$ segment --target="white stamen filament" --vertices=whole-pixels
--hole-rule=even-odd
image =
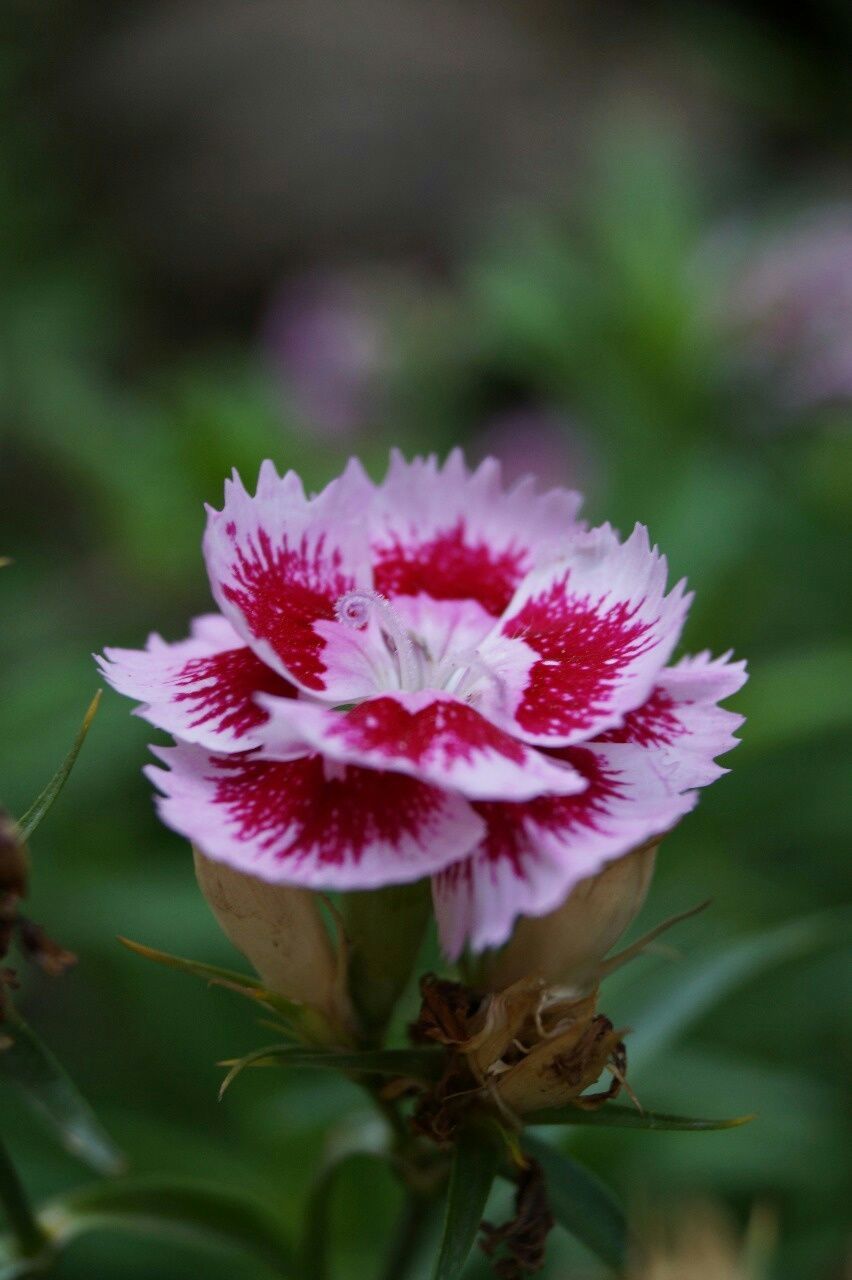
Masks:
[[[403,691],[414,691],[418,686],[419,668],[412,641],[402,622],[386,598],[373,589],[362,589],[348,592],[337,601],[335,611],[340,622],[355,629],[366,627],[372,612],[384,634],[392,643],[399,671],[400,686]]]
[[[469,695],[479,680],[486,679],[496,686],[499,694],[503,694],[503,682],[497,674],[481,656],[477,650],[467,650],[451,656],[442,663],[436,681],[437,687],[445,687],[458,697],[463,699]]]

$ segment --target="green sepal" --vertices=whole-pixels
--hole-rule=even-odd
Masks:
[[[349,991],[365,1032],[373,1040],[380,1041],[397,1002],[407,986],[420,951],[432,910],[428,880],[411,884],[389,886],[377,890],[354,892],[343,895],[340,905],[344,929],[349,949]]]

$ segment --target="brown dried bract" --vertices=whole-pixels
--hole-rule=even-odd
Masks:
[[[446,1068],[438,1083],[422,1094],[413,1119],[415,1128],[441,1144],[450,1140],[462,1116],[474,1105],[496,1109],[504,1120],[519,1128],[526,1113],[570,1104],[588,1110],[616,1095],[624,1082],[627,1061],[622,1036],[607,1017],[595,1012],[596,991],[578,1000],[568,998],[537,980],[522,980],[503,991],[482,998],[459,983],[443,982],[430,975],[421,983],[423,1002],[420,1017],[411,1029],[414,1040],[436,1040],[448,1049]],[[586,1093],[607,1068],[612,1072],[613,1080],[603,1092]]]
[[[76,962],[76,956],[51,939],[42,928],[20,914],[20,904],[28,890],[28,861],[26,848],[16,825],[5,811],[0,810],[0,961],[6,958],[15,940],[22,954],[35,963],[49,976],[58,976]],[[5,1015],[8,999],[7,990],[18,986],[16,971],[8,967],[0,970],[0,1022]]]
[[[544,1265],[546,1241],[555,1223],[549,1201],[543,1172],[536,1161],[530,1159],[518,1176],[515,1200],[515,1215],[510,1221],[499,1227],[483,1221],[481,1248],[491,1258],[499,1251],[503,1254],[495,1263],[494,1272],[501,1280],[520,1280],[541,1270]]]
[[[43,972],[52,977],[58,976],[77,963],[77,956],[53,940],[42,927],[28,919],[21,917],[18,924],[18,942],[23,953],[30,959],[34,961]]]
[[[423,976],[420,981],[421,1009],[418,1018],[408,1029],[413,1043],[427,1043],[433,1040],[448,1046],[457,1045],[469,1036],[469,1022],[480,1000],[460,983],[442,979],[431,973]]]

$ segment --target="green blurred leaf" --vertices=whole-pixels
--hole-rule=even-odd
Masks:
[[[554,1108],[530,1113],[524,1116],[525,1125],[562,1125],[621,1128],[643,1130],[706,1131],[730,1129],[749,1123],[755,1117],[751,1115],[718,1119],[706,1119],[638,1110],[634,1108],[611,1103],[607,1103],[598,1110],[585,1110],[575,1107]]]
[[[297,1276],[291,1248],[272,1215],[259,1205],[240,1195],[200,1183],[160,1178],[151,1178],[98,1184],[70,1194],[53,1202],[40,1215],[40,1221],[53,1241],[63,1247],[85,1232],[116,1230],[165,1239],[180,1239],[207,1249],[227,1249],[246,1254],[265,1264],[274,1273],[294,1280]]]
[[[237,1076],[250,1067],[270,1065],[289,1067],[309,1067],[394,1077],[406,1077],[429,1081],[439,1077],[444,1063],[444,1055],[437,1049],[390,1049],[367,1051],[326,1051],[287,1045],[274,1045],[251,1052],[234,1063],[223,1063],[231,1068],[220,1087],[220,1098]]]
[[[555,1147],[530,1135],[524,1135],[522,1148],[536,1160],[544,1172],[550,1205],[558,1222],[603,1261],[614,1268],[624,1266],[627,1241],[627,1225],[622,1210],[609,1188],[583,1165]]]
[[[736,709],[746,717],[747,727],[743,734],[742,757],[761,751],[770,750],[852,725],[852,646],[834,643],[810,652],[785,655],[754,665],[748,683],[737,697]]]
[[[4,1145],[0,1142],[0,1201],[11,1238],[4,1243],[7,1260],[6,1265],[0,1265],[0,1276],[26,1273],[26,1266],[34,1268],[42,1261],[46,1261],[52,1255],[52,1247],[43,1229],[35,1217],[27,1195],[16,1168]]]
[[[48,1123],[66,1150],[101,1173],[114,1174],[120,1171],[124,1163],[123,1157],[57,1059],[16,1011],[8,1010],[5,1027],[12,1038],[12,1044],[0,1052],[0,1077],[20,1090],[34,1110]]]
[[[89,706],[70,750],[54,776],[25,813],[17,822],[23,839],[28,840],[39,825],[61,792],[76,761],[98,708],[102,691],[98,690]]]
[[[712,1007],[738,987],[770,968],[847,935],[849,913],[831,911],[797,920],[753,936],[734,941],[708,955],[697,957],[668,971],[643,1012],[641,1008],[632,1013],[636,1028],[628,1041],[628,1064],[634,1073],[659,1054]]]
[[[358,1164],[379,1165],[387,1163],[376,1152],[354,1151],[329,1164],[320,1174],[314,1184],[304,1215],[304,1228],[299,1248],[298,1271],[301,1280],[331,1280],[329,1251],[330,1235],[330,1216],[334,1189],[338,1176],[346,1169]]]
[[[481,1124],[473,1123],[461,1128],[457,1136],[449,1184],[443,1233],[432,1280],[455,1280],[460,1276],[477,1237],[488,1197],[504,1153],[504,1143],[497,1129]]]

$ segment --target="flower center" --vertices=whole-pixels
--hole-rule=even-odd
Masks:
[[[336,602],[335,610],[338,620],[345,625],[358,629],[365,627],[370,620],[371,616],[375,618],[397,662],[401,690],[412,691],[418,688],[420,671],[416,653],[409,633],[387,599],[378,592],[371,589],[349,591]]]
[[[376,590],[365,588],[350,591],[339,598],[335,606],[336,618],[345,626],[360,630],[375,621],[396,663],[400,690],[410,692],[426,689],[444,690],[463,700],[470,701],[483,680],[503,684],[475,648],[450,650],[440,660],[431,656],[424,641],[413,636],[388,599]]]

